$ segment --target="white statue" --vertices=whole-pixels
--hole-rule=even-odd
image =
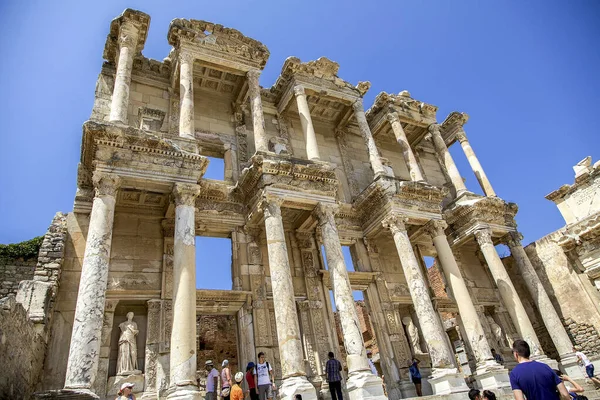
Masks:
[[[134,314],[133,312],[127,312],[127,320],[119,325],[122,333],[121,334],[118,342],[119,346],[117,364],[117,375],[126,375],[139,374],[142,372],[137,369],[137,344],[136,337],[139,332],[137,325],[133,320]]]
[[[412,347],[415,354],[423,354],[420,346],[420,342],[418,329],[413,322],[411,317],[407,316],[402,319],[403,324],[407,327],[407,330]]]
[[[486,315],[488,322],[493,338],[500,349],[506,347],[507,347],[503,334],[502,329],[495,321],[492,316]]]

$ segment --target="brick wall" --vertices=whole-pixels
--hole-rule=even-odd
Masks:
[[[10,294],[16,294],[20,281],[25,280],[32,280],[37,263],[37,257],[29,258],[25,259],[21,258],[12,258],[0,257],[0,298],[5,297]]]

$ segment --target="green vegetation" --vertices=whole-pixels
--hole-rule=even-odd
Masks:
[[[43,241],[44,236],[39,236],[30,240],[19,243],[11,244],[0,244],[0,258],[22,258],[27,259],[37,257],[38,253]]]

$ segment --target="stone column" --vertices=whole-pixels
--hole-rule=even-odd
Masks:
[[[160,335],[160,323],[162,300],[158,299],[147,300],[148,311],[147,316],[147,329],[144,376],[144,391],[141,397],[142,400],[157,399],[158,395],[157,384],[157,375]]]
[[[110,112],[109,121],[114,122],[119,122],[126,124],[128,119],[129,93],[133,60],[134,55],[138,39],[139,32],[133,21],[124,21],[120,27],[118,42],[119,53],[116,72]]]
[[[375,177],[382,175],[386,175],[386,171],[383,165],[375,142],[366,119],[362,98],[358,98],[352,105],[355,117],[361,134],[366,144],[371,165]]]
[[[107,283],[111,246],[116,195],[120,182],[120,178],[113,174],[109,174],[96,171],[93,176],[95,191],[82,266],[81,275],[72,331],[65,382],[65,388],[89,391],[95,381],[98,371],[102,329],[105,305],[105,294]]]
[[[511,254],[527,288],[535,304],[538,309],[549,334],[559,354],[563,367],[570,369],[567,374],[576,376],[582,374],[581,370],[577,364],[577,359],[573,352],[573,345],[565,329],[561,320],[526,253],[521,243],[521,235],[517,232],[510,232],[507,236],[507,243],[511,251]]]
[[[446,334],[431,301],[429,290],[424,276],[413,250],[405,225],[407,218],[395,214],[382,221],[384,227],[391,231],[409,289],[414,308],[428,349],[432,365],[432,375],[429,380],[436,395],[464,392],[468,391],[468,387],[454,365],[454,356],[447,342]]]
[[[351,400],[365,397],[385,399],[381,379],[371,373],[367,357],[351,287],[334,216],[338,205],[319,203],[315,210],[325,251],[336,308],[339,316],[344,345],[347,354],[348,378],[346,385]]]
[[[537,356],[542,356],[542,349],[536,334],[523,305],[497,252],[492,241],[490,228],[484,228],[475,231],[474,235],[500,293],[502,299],[521,338],[527,341],[531,348],[532,355]]]
[[[456,133],[456,137],[460,143],[462,148],[475,175],[486,196],[492,197],[496,195],[484,171],[467,139],[465,132],[462,130]]]
[[[200,399],[196,381],[196,302],[195,227],[195,200],[200,191],[199,185],[175,183],[173,190],[173,195],[176,207],[175,216],[173,267],[173,310],[170,352],[170,393],[167,399]]]
[[[476,360],[477,366],[475,377],[480,384],[481,388],[490,390],[508,388],[510,384],[507,371],[495,361],[491,353],[491,348],[488,342],[482,325],[448,241],[444,231],[447,226],[445,221],[433,220],[425,226],[432,239],[444,274],[456,302],[469,344]]]
[[[307,158],[310,160],[318,160],[320,159],[318,147],[315,133],[312,120],[310,113],[304,88],[297,84],[293,89],[296,98],[299,115],[304,136],[306,143],[306,148]]]
[[[190,139],[194,139],[194,134],[195,130],[194,125],[194,104],[193,81],[193,69],[194,57],[191,53],[181,50],[179,56],[180,68],[180,111],[179,132],[179,136]]]
[[[450,153],[440,132],[440,126],[437,124],[433,124],[429,126],[429,131],[432,135],[432,139],[436,152],[442,157],[444,164],[452,183],[455,188],[457,197],[461,194],[467,191],[466,187],[458,169]]]
[[[402,150],[402,154],[409,171],[410,177],[412,181],[423,181],[424,179],[417,162],[401,124],[398,114],[394,112],[387,113],[387,118],[391,125],[396,139]]]
[[[252,116],[255,147],[256,151],[264,152],[268,152],[268,143],[265,131],[265,125],[261,97],[259,81],[260,71],[258,70],[251,70],[247,72],[248,86]],[[313,131],[313,137],[314,135],[314,129]]]
[[[274,197],[265,197],[262,201],[261,205],[264,215],[270,273],[271,277],[274,307],[277,311],[275,315],[282,373],[282,384],[280,388],[280,400],[293,400],[296,394],[301,394],[304,399],[317,400],[316,390],[307,379],[304,367],[303,352],[292,280],[283,224],[281,217],[281,209],[282,199]]]

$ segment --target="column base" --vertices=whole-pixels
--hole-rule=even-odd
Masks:
[[[52,399],[73,400],[98,400],[101,398],[99,396],[87,389],[62,389],[60,390],[51,390],[42,392],[34,393],[33,398],[37,400],[48,400]]]
[[[508,370],[492,360],[487,360],[483,365],[478,365],[474,377],[477,383],[477,387],[483,390],[502,391],[508,390],[510,394],[511,390],[510,379],[508,374]]]
[[[387,398],[383,391],[383,380],[369,371],[357,371],[350,374],[346,383],[346,387],[348,394],[350,400],[360,400],[364,399],[379,400],[386,400]]]
[[[169,389],[167,397],[168,400],[203,400],[203,398],[197,387],[193,385],[186,385],[184,386],[176,386]]]
[[[157,400],[158,398],[158,392],[144,391],[140,398],[142,400]]]
[[[417,397],[416,389],[414,383],[410,381],[403,380],[399,382],[398,387],[401,394],[401,396],[399,397],[392,397],[391,392],[389,397],[393,399],[396,398],[408,398]]]
[[[432,387],[434,395],[451,395],[455,394],[460,395],[456,398],[464,398],[464,393],[468,392],[469,389],[462,374],[458,372],[456,368],[433,368],[432,375],[428,380]]]
[[[318,399],[315,387],[308,380],[305,376],[294,376],[283,379],[281,386],[278,389],[278,400],[294,400],[296,394],[300,394],[303,400],[316,400]]]
[[[542,354],[538,356],[531,356],[531,359],[536,361],[541,362],[549,366],[553,369],[557,369],[559,368],[558,363],[558,361],[551,359],[544,354]]]
[[[582,367],[579,365],[578,360],[574,353],[568,353],[560,356],[560,362],[559,364],[568,376],[574,379],[583,379],[587,378],[587,375]]]

